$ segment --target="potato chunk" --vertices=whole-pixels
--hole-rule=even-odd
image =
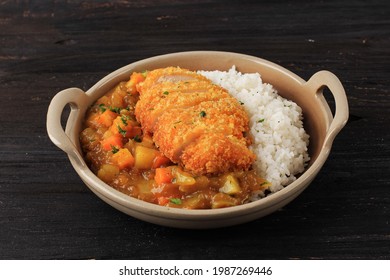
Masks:
[[[140,145],[137,145],[135,149],[135,156],[134,154],[135,162],[135,167],[139,169],[148,169],[152,168],[154,159],[158,156],[159,152],[157,150]]]
[[[232,175],[230,174],[225,177],[225,181],[223,185],[219,190],[219,192],[224,193],[230,195],[238,194],[241,190],[238,180]]]

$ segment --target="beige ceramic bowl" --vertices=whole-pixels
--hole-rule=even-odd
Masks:
[[[314,74],[310,79],[306,81],[282,67],[260,58],[236,53],[205,51],[195,51],[163,55],[135,62],[113,72],[102,79],[86,92],[76,88],[69,88],[58,93],[50,103],[47,116],[47,126],[48,134],[53,143],[67,153],[71,163],[78,174],[88,187],[100,198],[117,209],[129,215],[142,220],[161,225],[182,228],[213,228],[234,225],[254,220],[269,214],[284,206],[295,198],[308,186],[318,173],[329,155],[334,138],[344,126],[348,118],[348,104],[344,89],[337,77],[328,71],[321,71]],[[311,160],[307,169],[297,180],[278,192],[258,201],[243,205],[220,209],[200,210],[191,210],[171,208],[152,204],[130,197],[115,190],[99,179],[88,167],[83,158],[79,141],[79,135],[86,110],[91,104],[119,82],[128,79],[130,74],[134,71],[150,70],[162,67],[177,66],[194,70],[229,70],[234,64],[240,72],[259,72],[264,82],[270,83],[278,90],[279,94],[296,102],[303,109],[304,119],[304,126],[310,137],[310,144],[309,151]],[[323,87],[328,87],[334,96],[336,108],[334,118],[322,92]],[[62,111],[68,103],[72,108],[64,131],[60,123]]]

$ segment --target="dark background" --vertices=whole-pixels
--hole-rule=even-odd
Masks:
[[[390,243],[390,120],[389,65],[390,43],[390,1],[143,1],[0,1],[0,259],[389,259]],[[87,189],[71,166],[65,154],[49,141],[45,127],[47,108],[52,97],[63,88],[76,87],[86,90],[108,73],[134,61],[156,55],[189,50],[214,50],[240,52],[264,58],[288,68],[306,80],[317,71],[325,69],[335,73],[343,83],[349,99],[350,117],[347,125],[335,140],[331,155],[317,178],[303,194],[284,208],[267,217],[239,226],[213,230],[179,230],[149,224],[127,216],[105,204]]]

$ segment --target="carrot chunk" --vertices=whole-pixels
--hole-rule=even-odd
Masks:
[[[170,163],[171,162],[170,159],[165,156],[161,153],[157,155],[153,161],[152,168],[156,169],[157,168],[161,167]]]
[[[131,76],[130,79],[126,84],[127,92],[131,94],[137,94],[138,92],[136,88],[136,85],[141,82],[145,80],[145,75],[141,73],[134,72]]]
[[[139,126],[133,126],[128,130],[126,132],[126,136],[127,138],[131,138],[140,137],[142,134],[142,128]]]
[[[109,151],[113,149],[113,148],[117,148],[118,149],[123,147],[122,137],[119,135],[112,135],[106,138],[101,141],[102,148],[107,151]]]
[[[102,125],[106,127],[110,127],[112,124],[114,120],[117,116],[117,114],[109,110],[105,110],[104,112],[97,117],[97,122]]]
[[[132,138],[143,135],[142,134],[142,130],[140,126],[133,121],[129,119],[127,119],[127,117],[123,115],[119,116],[118,116],[113,120],[112,124],[109,129],[113,134],[119,134],[123,136],[123,137]]]
[[[129,167],[133,167],[135,161],[133,156],[128,149],[124,148],[123,149],[119,149],[115,154],[113,154],[111,158],[113,163],[118,166],[121,170]]]
[[[124,137],[126,136],[127,130],[131,128],[131,126],[126,120],[124,116],[117,116],[113,121],[111,127],[108,129],[114,134],[120,134]]]
[[[156,171],[155,176],[155,180],[158,185],[165,183],[171,183],[173,178],[172,172],[170,168],[157,168]]]

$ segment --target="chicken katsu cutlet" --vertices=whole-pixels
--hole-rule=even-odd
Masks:
[[[173,162],[181,165],[187,170],[199,175],[208,174],[218,174],[231,171],[248,170],[254,161],[256,156],[247,148],[250,142],[246,136],[249,129],[249,120],[247,114],[237,100],[233,97],[223,88],[214,84],[203,76],[191,71],[177,67],[168,67],[148,72],[146,79],[137,85],[137,89],[140,95],[140,100],[136,103],[135,114],[145,133],[151,134],[156,145],[164,155]]]

